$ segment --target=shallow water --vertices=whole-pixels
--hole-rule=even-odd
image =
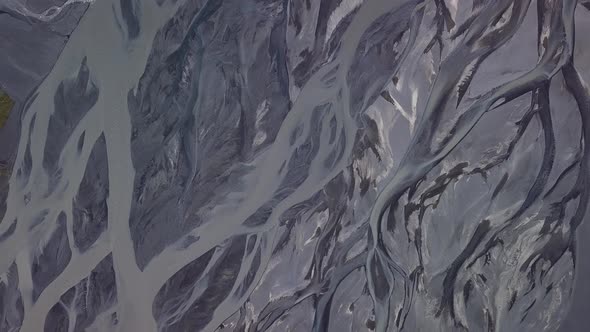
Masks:
[[[12,0],[6,9],[37,22],[52,22],[68,6],[88,6],[57,59],[22,105],[19,134],[0,232],[0,331],[557,331],[563,322],[569,332],[584,325],[580,308],[587,307],[586,212],[589,196],[590,80],[590,44],[583,33],[590,30],[590,4],[583,1],[355,0],[119,0],[69,1],[36,11]]]

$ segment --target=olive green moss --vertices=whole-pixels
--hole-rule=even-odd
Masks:
[[[0,89],[0,128],[4,127],[5,124],[8,119],[11,110],[14,105],[14,101],[4,92]]]

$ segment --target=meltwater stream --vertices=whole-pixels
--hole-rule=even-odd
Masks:
[[[89,5],[53,67],[22,106],[20,135],[0,230],[0,331],[556,331],[566,318],[576,322],[575,306],[586,294],[575,292],[589,273],[583,227],[590,193],[590,60],[590,43],[583,32],[590,31],[590,2],[579,0],[123,0],[68,1],[39,13],[14,0],[7,7],[16,16],[49,23],[63,13],[61,9],[79,2]]]

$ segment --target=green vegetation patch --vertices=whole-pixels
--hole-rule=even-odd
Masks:
[[[1,161],[0,162],[0,179],[3,177],[10,177],[11,173],[9,167]],[[1,185],[0,183],[0,187],[1,189]]]
[[[4,127],[5,124],[8,119],[11,110],[14,105],[14,102],[4,91],[0,90],[0,128]]]

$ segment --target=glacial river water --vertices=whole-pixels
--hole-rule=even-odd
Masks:
[[[575,289],[586,289],[575,275],[588,271],[583,238],[579,238],[590,196],[590,127],[589,54],[590,5],[584,1],[478,0],[321,0],[96,0],[90,4],[50,72],[25,105],[17,155],[0,230],[0,331],[556,331],[578,298]],[[22,6],[21,14],[48,21],[60,14],[60,6],[37,15]]]

